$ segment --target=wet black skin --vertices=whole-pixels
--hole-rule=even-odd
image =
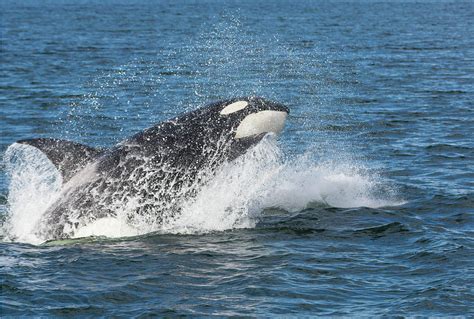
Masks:
[[[235,129],[247,115],[265,110],[283,111],[289,114],[289,110],[286,106],[256,97],[238,98],[217,102],[146,129],[128,139],[117,148],[129,151],[135,148],[142,154],[148,156],[164,151],[175,159],[174,164],[180,166],[187,166],[208,160],[202,155],[212,150],[217,150],[220,141],[225,140],[227,145],[226,154],[230,160],[245,152],[247,148],[258,142],[264,135],[234,140]],[[243,109],[227,115],[221,115],[220,112],[224,107],[238,101],[248,101],[249,105]]]
[[[239,124],[247,115],[265,110],[289,112],[288,108],[281,104],[256,97],[243,97],[216,102],[146,129],[125,140],[108,150],[101,150],[68,141],[49,139],[34,139],[18,141],[38,148],[46,154],[62,174],[65,185],[61,198],[48,209],[38,228],[40,235],[49,239],[67,238],[73,235],[74,231],[67,231],[64,226],[68,225],[74,228],[95,219],[115,215],[117,208],[125,206],[132,199],[140,204],[129,214],[130,222],[137,216],[148,216],[153,223],[161,223],[165,215],[169,216],[179,212],[179,203],[184,199],[194,195],[198,185],[202,184],[217,167],[245,153],[247,149],[259,142],[266,133],[240,139],[234,139],[235,131]],[[250,103],[243,109],[230,114],[223,115],[219,112],[226,106],[238,101],[246,101]],[[87,165],[95,167],[89,181],[76,182],[87,169]]]

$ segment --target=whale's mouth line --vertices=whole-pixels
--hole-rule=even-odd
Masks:
[[[259,112],[250,114],[245,117],[241,122],[235,131],[235,135],[234,138],[237,139],[260,135],[264,133],[273,133],[277,135],[283,130],[288,113],[283,111],[265,110]]]

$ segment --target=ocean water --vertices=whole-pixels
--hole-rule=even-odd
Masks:
[[[403,1],[397,2],[345,1],[4,1],[0,3],[1,46],[0,93],[0,165],[0,244],[1,316],[84,317],[212,316],[407,316],[474,317],[474,4],[470,1]],[[54,199],[61,184],[56,171],[40,153],[10,145],[19,139],[39,137],[65,138],[93,146],[109,147],[148,126],[219,99],[253,94],[286,104],[292,111],[279,140],[267,139],[234,163],[228,164],[183,207],[180,217],[155,229],[144,223],[132,229],[117,220],[109,220],[84,227],[75,239],[51,242],[34,234],[37,221]]]

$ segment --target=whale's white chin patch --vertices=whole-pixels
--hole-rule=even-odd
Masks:
[[[281,111],[266,110],[251,114],[245,117],[237,128],[236,130],[235,137],[237,139],[259,134],[264,133],[271,133],[279,134],[283,130],[286,118],[288,113]]]

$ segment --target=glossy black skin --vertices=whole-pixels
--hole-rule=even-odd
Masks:
[[[265,110],[289,112],[286,106],[257,97],[247,97],[219,101],[148,128],[129,138],[109,150],[97,152],[97,157],[88,163],[89,167],[94,167],[92,176],[87,175],[88,181],[84,182],[82,176],[87,169],[78,172],[65,186],[61,198],[49,208],[39,226],[39,234],[49,239],[69,238],[75,231],[66,230],[65,225],[75,228],[96,219],[115,215],[117,210],[125,206],[132,199],[139,205],[127,215],[131,223],[138,216],[147,216],[151,223],[161,223],[166,216],[172,216],[178,212],[181,201],[193,196],[198,189],[220,165],[237,157],[261,140],[266,133],[241,139],[234,139],[235,131],[239,124],[247,115]],[[233,113],[224,115],[219,113],[224,107],[238,101],[246,101],[250,103],[243,109]],[[58,155],[57,149],[49,151],[44,142],[34,144],[33,140],[24,140],[26,144],[37,146],[41,144],[43,152]],[[52,145],[57,148],[61,144],[56,141]],[[64,147],[69,147],[70,143],[64,141]],[[64,166],[61,172],[68,171]],[[64,149],[64,155],[69,151]]]
[[[148,156],[164,151],[175,159],[175,164],[179,166],[186,166],[208,160],[202,154],[209,153],[210,148],[217,150],[218,145],[224,140],[228,143],[232,144],[227,151],[232,152],[231,147],[244,151],[247,149],[240,149],[240,145],[244,144],[248,147],[259,141],[261,137],[254,137],[241,141],[233,139],[237,127],[247,115],[265,110],[283,111],[289,114],[289,110],[286,106],[256,97],[230,99],[217,102],[146,129],[125,141],[119,148],[126,149],[139,148],[140,153]],[[238,101],[248,101],[248,106],[241,110],[227,115],[221,115],[220,112],[224,107]],[[233,152],[232,157],[238,156],[240,152]]]

